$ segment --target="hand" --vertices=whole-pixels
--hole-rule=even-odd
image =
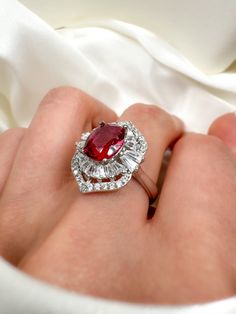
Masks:
[[[236,276],[236,117],[231,113],[217,120],[210,128],[210,135],[190,134],[184,135],[181,122],[156,106],[148,106],[136,104],[128,108],[118,120],[131,120],[146,137],[149,147],[142,167],[153,180],[157,180],[164,152],[168,146],[175,142],[169,166],[160,195],[156,212],[152,219],[147,220],[148,198],[142,187],[133,178],[128,185],[119,191],[106,193],[81,194],[71,173],[70,162],[74,152],[74,142],[80,138],[80,134],[97,126],[99,121],[116,121],[116,114],[93,98],[74,88],[60,88],[50,91],[40,105],[30,126],[26,129],[11,129],[0,135],[0,193],[0,252],[3,257],[23,271],[35,277],[59,286],[83,293],[101,297],[137,302],[162,303],[186,303],[207,301],[225,297],[235,294]]]

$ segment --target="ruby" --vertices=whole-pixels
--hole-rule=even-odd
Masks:
[[[118,153],[124,144],[125,128],[120,126],[116,125],[102,123],[99,127],[93,130],[89,136],[84,147],[83,152],[89,157],[97,161],[101,161],[105,159],[109,159]]]

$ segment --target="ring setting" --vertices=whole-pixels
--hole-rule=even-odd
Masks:
[[[146,140],[142,134],[134,125],[131,121],[122,121],[109,123],[101,122],[97,128],[95,128],[90,132],[82,133],[80,141],[76,143],[76,150],[71,162],[71,166],[72,172],[78,184],[79,188],[82,193],[101,192],[112,191],[117,190],[125,186],[131,179],[134,174],[139,170],[140,164],[144,161],[144,157],[148,146]]]

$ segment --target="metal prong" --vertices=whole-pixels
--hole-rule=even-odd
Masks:
[[[100,121],[99,124],[102,128],[106,123],[104,121]]]

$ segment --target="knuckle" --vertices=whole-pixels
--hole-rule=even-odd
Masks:
[[[77,88],[68,86],[59,86],[61,87],[56,87],[52,89],[48,92],[44,98],[41,103],[41,106],[47,106],[52,104],[55,105],[55,104],[70,107],[82,108],[86,110],[87,110],[89,106],[88,105],[86,100],[87,96],[83,91]]]
[[[144,117],[153,118],[157,118],[166,117],[168,114],[163,110],[157,106],[155,105],[148,105],[140,103],[136,103],[132,105],[127,109],[127,113],[128,113],[131,115],[137,116],[140,118],[146,118]]]
[[[227,146],[218,138],[213,136],[197,134],[188,134],[179,139],[174,148],[172,159],[172,165],[174,165],[174,169],[182,175],[184,181],[195,186],[196,190],[198,190],[200,194],[208,196],[212,194],[213,200],[216,194],[220,195],[222,188],[227,187],[224,191],[228,193],[230,199],[232,196],[232,191],[235,191],[236,178],[235,173],[235,164],[232,160]]]
[[[47,93],[46,97],[50,98],[54,98],[63,97],[70,95],[77,95],[80,91],[80,90],[74,87],[66,86],[60,86],[58,87],[53,88]]]
[[[209,156],[213,156],[221,154],[226,152],[227,150],[225,145],[222,140],[216,137],[207,135],[199,134],[189,133],[179,139],[179,140],[176,144],[174,150],[179,153],[191,158],[191,156],[196,158],[196,156],[198,156],[198,160],[207,158],[209,163]]]

